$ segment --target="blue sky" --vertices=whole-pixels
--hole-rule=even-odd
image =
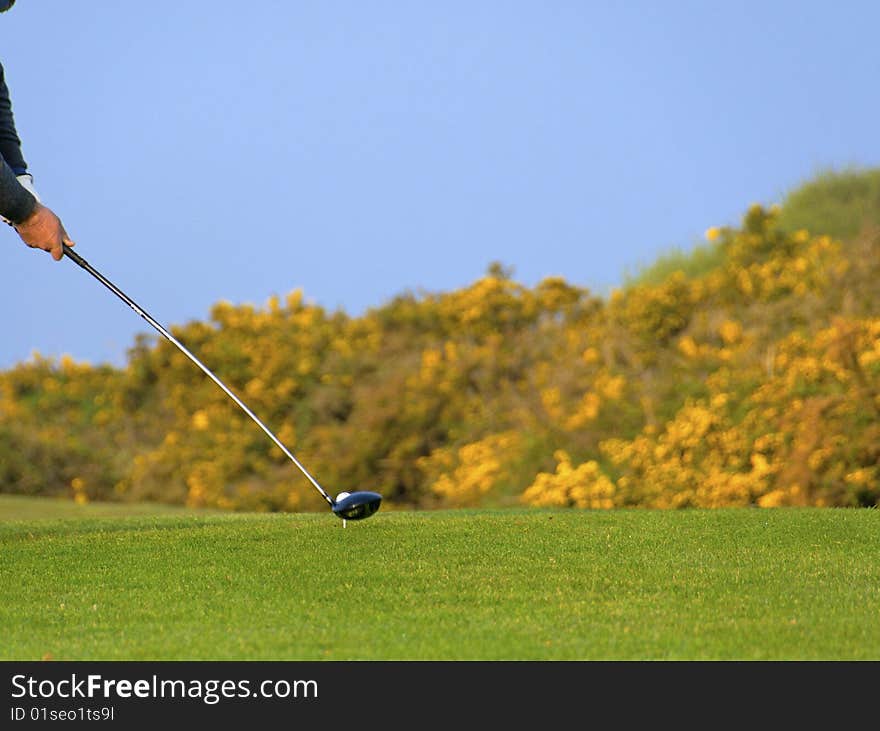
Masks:
[[[417,2],[359,0],[145,3],[93,0],[87,3],[19,1],[0,21],[4,65],[24,151],[43,201],[61,215],[81,254],[166,326],[204,318],[217,300],[263,305],[269,296],[302,288],[308,301],[356,315],[404,291],[442,291],[465,286],[499,260],[528,286],[555,274],[603,294],[624,276],[672,247],[690,248],[710,226],[736,223],[751,202],[771,203],[821,170],[878,165],[880,3],[868,2],[630,0],[626,2],[523,1]],[[0,342],[0,368],[28,359],[33,352],[122,365],[136,334],[153,330],[75,265],[26,248],[9,229],[0,252],[4,272],[5,335]]]

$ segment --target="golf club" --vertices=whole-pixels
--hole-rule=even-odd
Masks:
[[[124,302],[137,314],[182,352],[226,393],[269,437],[296,466],[318,491],[330,506],[334,514],[343,519],[343,526],[347,520],[359,520],[367,518],[374,514],[379,508],[382,498],[380,494],[368,491],[344,492],[339,494],[335,500],[325,491],[317,481],[264,423],[208,368],[167,330],[123,292],[69,247],[64,243],[63,248],[65,256],[89,273]]]

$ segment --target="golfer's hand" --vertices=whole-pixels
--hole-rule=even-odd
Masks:
[[[33,248],[41,249],[50,253],[55,261],[60,261],[63,257],[63,244],[73,247],[75,243],[71,240],[58,216],[48,208],[37,202],[33,212],[24,220],[14,225],[14,227],[24,243]]]

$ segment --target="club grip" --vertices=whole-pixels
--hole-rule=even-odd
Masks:
[[[69,258],[75,263],[81,267],[86,268],[87,262],[75,252],[74,252],[72,248],[65,244],[62,244],[63,250],[64,255]]]

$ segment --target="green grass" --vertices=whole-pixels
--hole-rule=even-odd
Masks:
[[[703,511],[488,511],[386,512],[346,528],[330,514],[212,515],[175,514],[0,522],[0,638],[0,659],[330,659],[337,660],[530,659],[549,660],[746,659],[781,660],[880,659],[880,511],[864,509],[707,510]]]
[[[865,226],[880,224],[880,168],[853,168],[824,171],[802,185],[789,192],[784,199],[779,221],[781,227],[788,230],[806,229],[815,235],[826,234],[838,239],[848,240],[858,235]]]
[[[0,495],[0,521],[71,518],[96,517],[124,517],[138,515],[191,515],[216,514],[217,511],[190,510],[182,507],[152,503],[92,503],[81,505],[69,499],[10,495]]]

